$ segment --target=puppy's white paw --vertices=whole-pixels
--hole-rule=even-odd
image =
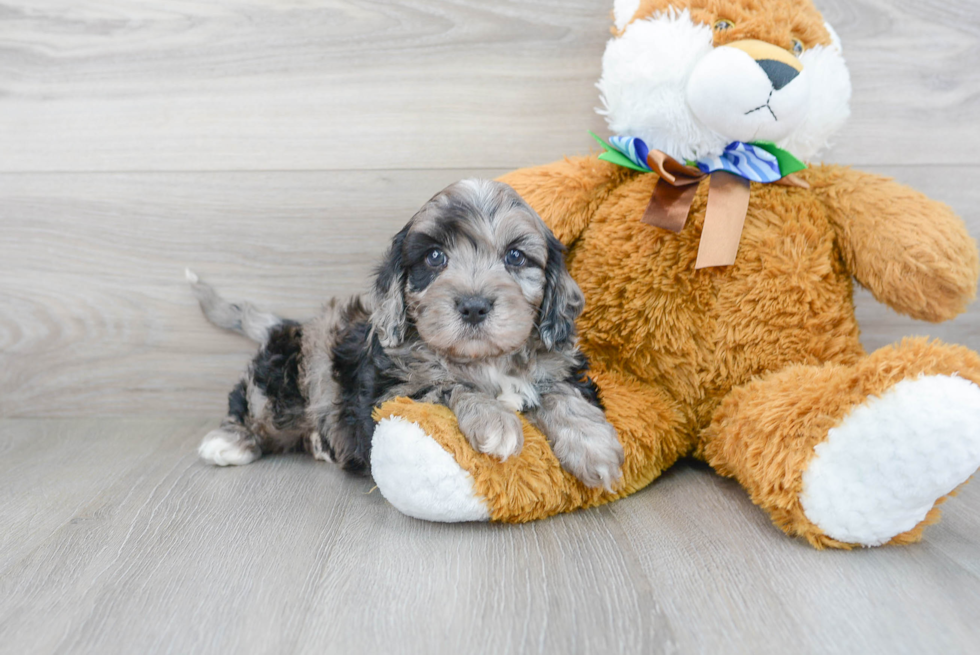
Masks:
[[[505,419],[500,421],[499,425],[495,424],[487,427],[478,446],[479,451],[499,457],[503,461],[513,455],[519,454],[523,447],[523,427],[516,415],[512,415]]]
[[[306,436],[308,451],[315,459],[332,463],[336,463],[329,449],[325,447],[324,440],[318,432],[314,430]]]
[[[500,407],[486,405],[462,417],[458,417],[461,430],[477,451],[492,455],[504,460],[513,455],[520,453],[523,447],[523,425],[517,414]]]
[[[565,424],[554,431],[551,437],[554,452],[562,466],[588,487],[602,487],[611,492],[622,477],[621,467],[624,461],[624,452],[614,428],[604,419],[600,421],[584,421],[580,424]]]
[[[240,465],[248,464],[259,458],[261,454],[257,445],[251,442],[242,440],[241,435],[222,429],[216,429],[206,434],[197,452],[203,461],[219,466]]]

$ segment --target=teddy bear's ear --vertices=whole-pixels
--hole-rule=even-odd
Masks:
[[[405,298],[406,276],[402,251],[409,225],[406,225],[394,238],[379,267],[373,291],[373,310],[371,321],[382,347],[395,347],[403,341],[406,327],[406,305]]]
[[[640,4],[640,0],[614,0],[614,9],[613,7],[615,29],[620,32],[626,27],[638,9]]]
[[[584,297],[579,287],[568,272],[565,263],[565,247],[557,238],[549,234],[548,239],[548,255],[545,270],[545,287],[539,315],[539,335],[546,349],[555,350],[567,344],[575,335],[575,320],[582,312],[584,305]]]

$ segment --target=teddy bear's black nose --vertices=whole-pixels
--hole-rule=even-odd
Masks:
[[[779,90],[783,88],[799,75],[799,71],[787,64],[773,59],[763,59],[756,62],[763,70],[771,82],[775,90]]]
[[[457,309],[460,313],[463,321],[472,325],[476,325],[484,321],[492,308],[492,303],[489,299],[479,296],[468,296],[457,300],[456,305]]]

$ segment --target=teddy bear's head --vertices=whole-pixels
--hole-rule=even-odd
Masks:
[[[802,159],[811,159],[821,151],[849,115],[850,81],[838,37],[809,0],[614,0],[614,38],[607,44],[599,86],[604,106],[601,110],[614,134],[642,138],[651,149],[659,149],[680,160],[695,160],[718,156],[733,142],[772,142]]]

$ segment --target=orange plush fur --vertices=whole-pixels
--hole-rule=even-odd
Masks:
[[[966,348],[912,339],[867,355],[861,347],[852,297],[854,278],[896,311],[929,321],[944,321],[963,311],[975,294],[980,265],[976,248],[962,221],[947,207],[886,178],[836,166],[814,166],[800,173],[810,189],[752,183],[750,204],[736,261],[732,266],[695,270],[708,190],[702,181],[684,229],[677,234],[640,222],[658,176],[639,173],[587,156],[514,172],[501,177],[527,199],[567,247],[570,271],[585,293],[586,308],[578,323],[582,348],[588,354],[611,422],[617,427],[626,453],[622,486],[614,494],[584,487],[561,469],[542,435],[528,425],[522,454],[503,463],[472,451],[447,409],[400,400],[384,405],[377,417],[396,415],[418,423],[473,476],[475,490],[486,499],[492,520],[525,521],[604,502],[641,489],[682,456],[693,455],[709,463],[718,473],[735,478],[785,533],[803,537],[818,548],[851,546],[828,536],[808,519],[800,505],[802,477],[818,443],[855,407],[904,380],[923,375],[956,375],[980,384],[980,356]],[[730,19],[736,26],[715,39],[763,39],[788,49],[795,37],[809,46],[831,42],[820,15],[809,2],[762,0],[642,0],[634,21],[668,9],[689,9],[694,20],[711,26],[718,19]],[[892,538],[891,544],[919,540],[923,527],[939,518],[935,508],[919,525]]]
[[[792,38],[799,38],[806,47],[831,44],[830,36],[825,28],[821,14],[810,2],[790,2],[780,0],[642,0],[630,22],[646,19],[669,10],[678,11],[688,10],[694,22],[712,25],[719,20],[727,20],[733,24],[732,29],[715,32],[714,45],[721,45],[748,38],[761,40],[792,51]],[[624,30],[613,29],[614,34],[621,35]]]

